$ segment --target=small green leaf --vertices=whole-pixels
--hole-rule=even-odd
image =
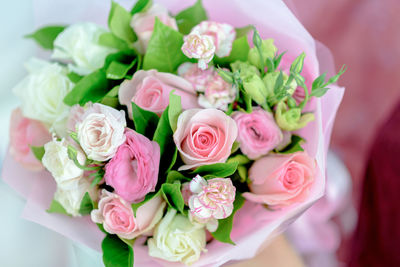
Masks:
[[[234,207],[231,215],[227,218],[220,220],[218,220],[218,227],[216,231],[211,233],[214,238],[219,241],[224,243],[228,243],[234,245],[235,245],[230,236],[230,234],[232,230],[233,222],[233,218],[235,214],[243,205],[245,201],[244,197],[240,194],[237,193],[235,199],[234,203]]]
[[[237,170],[240,178],[242,178],[239,180],[243,183],[247,181],[248,177],[248,171],[246,167],[241,165],[240,167],[239,165]]]
[[[340,77],[347,69],[348,68],[344,65],[343,65],[340,70],[339,73],[332,77],[328,80],[328,84],[331,84],[337,82],[337,81]]]
[[[222,64],[231,63],[237,61],[237,60],[245,62],[247,59],[250,48],[249,44],[248,43],[247,36],[242,36],[234,41],[232,45],[232,49],[230,55],[226,57],[220,58],[216,57],[215,60],[215,64]]]
[[[188,60],[185,56],[181,50],[183,43],[183,35],[171,28],[165,25],[157,18],[156,18],[153,32],[147,48],[147,50],[143,60],[143,69],[146,70],[152,69],[156,69],[161,72],[165,72],[174,73],[180,64]]]
[[[150,193],[146,195],[144,200],[138,203],[135,203],[131,204],[131,206],[135,216],[138,209],[143,205],[155,197],[159,196],[161,194],[161,190],[156,193]]]
[[[235,28],[236,34],[236,39],[238,39],[244,36],[246,36],[246,39],[248,35],[254,28],[254,26],[252,25],[248,25],[240,28]]]
[[[202,5],[202,1],[201,0],[197,0],[195,4],[187,9],[183,10],[175,16],[176,21],[180,32],[185,35],[189,33],[192,28],[201,22],[207,20],[207,15],[206,11]]]
[[[49,213],[57,213],[66,215],[70,216],[62,205],[57,201],[53,199],[49,208],[49,209],[45,210]]]
[[[166,173],[169,173],[171,171],[175,164],[177,159],[178,154],[178,150],[176,148],[173,155],[172,154],[172,159],[170,165],[167,170]]]
[[[180,182],[176,182],[172,184],[168,183],[166,183],[162,184],[161,189],[163,197],[170,207],[174,208],[183,213],[184,205],[184,201],[181,190],[181,186]]]
[[[318,89],[314,89],[311,93],[310,96],[313,97],[311,96],[317,97],[321,97],[330,89],[328,88],[316,88]]]
[[[131,10],[130,12],[132,16],[133,15],[137,13],[142,12],[152,5],[152,1],[150,0],[138,0]]]
[[[155,113],[145,110],[141,108],[133,102],[132,103],[132,115],[135,127],[136,132],[137,132],[144,135],[149,138],[152,138],[152,136],[154,132],[157,127],[159,121],[159,117]]]
[[[179,115],[182,113],[181,98],[180,96],[174,94],[174,90],[170,92],[169,97],[169,106],[168,115],[171,128],[174,133],[177,127],[177,123]]]
[[[82,215],[86,215],[90,214],[90,213],[94,208],[94,204],[88,192],[86,192],[81,202],[79,212]]]
[[[249,158],[244,155],[240,154],[239,154],[237,155],[236,155],[228,159],[227,163],[231,163],[236,162],[240,165],[244,165],[249,163],[251,162]]]
[[[238,162],[233,162],[229,163],[217,163],[209,165],[204,165],[197,168],[191,173],[193,174],[199,174],[205,178],[224,178],[233,175],[237,169],[238,165]]]
[[[304,150],[301,146],[301,145],[304,141],[305,140],[301,137],[296,135],[292,135],[291,138],[291,143],[282,150],[278,152],[281,154],[291,154],[300,151],[304,151]]]
[[[326,73],[324,73],[318,77],[313,81],[312,86],[312,90],[318,89],[319,88],[324,84],[326,76]]]
[[[235,153],[240,147],[240,143],[235,141],[234,142],[232,146],[231,153],[231,154]]]
[[[123,241],[116,235],[112,235],[108,234],[103,240],[101,245],[103,253],[103,262],[106,267],[134,267],[134,254],[132,246],[128,245]]]
[[[72,81],[70,82],[76,83],[80,81],[83,77],[84,76],[81,76],[73,72],[69,72],[67,75],[67,77]]]
[[[39,146],[41,147],[35,146],[30,146],[30,148],[32,152],[36,158],[37,159],[40,161],[41,161],[45,153],[45,151],[44,146]]]
[[[118,85],[111,90],[107,93],[101,101],[100,103],[101,103],[108,106],[115,108],[119,105],[118,93],[119,89],[120,86]]]
[[[54,41],[59,34],[67,27],[65,26],[48,26],[39,29],[33,33],[25,36],[27,38],[31,38],[35,40],[42,48],[50,50],[54,49]]]
[[[105,234],[106,234],[107,236],[108,232],[106,232],[102,224],[98,223],[97,224],[97,225],[100,231],[101,231]]]
[[[128,42],[129,43],[133,43],[136,39],[135,32],[134,34],[133,30],[130,25],[131,20],[132,16],[130,13],[117,3],[113,1],[112,0],[112,4],[108,19],[108,25],[111,32],[117,37]]]
[[[282,88],[283,88],[284,81],[283,79],[283,75],[282,71],[280,71],[278,76],[275,82],[274,88],[274,92],[276,95],[280,93]]]
[[[186,181],[190,181],[191,179],[187,177],[184,176],[184,175],[177,171],[170,171],[167,176],[166,183],[172,183],[176,181],[181,181],[179,182]]]
[[[130,69],[136,64],[137,60],[137,58],[135,58],[130,64],[126,64],[116,61],[111,62],[106,71],[106,75],[107,79],[111,79],[116,80],[124,79]]]
[[[276,56],[275,55],[274,61],[274,65],[275,69],[278,68],[279,65],[283,56],[286,52],[284,52],[280,54]]]
[[[119,38],[114,34],[111,32],[108,32],[101,34],[99,37],[98,43],[103,46],[114,48],[118,50],[123,51],[131,49],[129,45],[126,41]]]

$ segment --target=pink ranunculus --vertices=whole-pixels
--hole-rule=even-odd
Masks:
[[[214,178],[207,181],[201,176],[197,175],[190,183],[190,190],[194,193],[189,200],[189,206],[191,215],[197,222],[206,223],[212,220],[226,218],[230,216],[233,210],[233,203],[235,199],[236,188],[234,187],[230,178]]]
[[[309,193],[310,188],[314,182],[318,173],[318,169],[315,160],[310,157],[306,152],[297,152],[295,153],[286,155],[282,154],[274,154],[266,156],[256,161],[249,170],[249,177],[251,181],[249,185],[251,192],[244,193],[243,196],[250,201],[275,206],[284,206],[305,201]]]
[[[164,24],[174,29],[174,30],[178,30],[178,28],[175,19],[169,16],[167,9],[162,6],[157,4],[153,4],[149,9],[144,12],[140,12],[135,14],[132,18],[130,25],[134,30],[139,39],[136,46],[143,55],[145,53],[153,31],[156,17]]]
[[[125,133],[126,137],[125,143],[120,146],[115,155],[105,167],[105,180],[107,184],[113,187],[118,195],[119,195],[127,201],[136,203],[142,201],[147,193],[154,191],[157,183],[158,177],[160,158],[160,148],[157,142],[151,141],[147,138],[131,129],[127,129]]]
[[[156,70],[151,70],[147,71],[141,70],[134,74],[131,80],[125,80],[121,85],[119,91],[119,101],[122,105],[126,105],[128,109],[130,118],[132,118],[132,109],[131,102],[133,102],[143,109],[151,111],[161,115],[169,103],[169,93],[173,90],[175,90],[174,94],[181,96],[181,101],[183,109],[188,109],[198,107],[196,92],[191,83],[181,77],[168,73],[157,72]]]
[[[253,109],[252,113],[239,112],[234,112],[232,116],[236,122],[239,130],[237,140],[240,144],[241,151],[250,159],[254,159],[267,154],[282,142],[283,136],[280,129],[276,123],[272,114],[258,107]]]
[[[118,195],[107,191],[103,188],[101,197],[98,205],[98,209],[93,210],[91,213],[91,218],[93,222],[103,224],[104,230],[111,234],[116,234],[122,238],[129,239],[133,239],[141,235],[145,235],[150,234],[150,232],[162,217],[166,204],[160,196],[154,197],[136,210],[136,218],[134,215],[131,205],[128,203]]]
[[[14,159],[21,164],[27,169],[34,171],[40,170],[44,169],[42,163],[38,160],[36,158],[32,152],[30,146],[42,146],[51,140],[51,136],[49,132],[45,126],[40,122],[35,120],[24,117],[20,108],[16,108],[12,113],[10,123],[10,152]]]
[[[238,130],[235,121],[220,110],[214,109],[192,109],[182,112],[178,119],[177,128],[173,136],[176,145],[183,161],[186,165],[181,166],[179,170],[193,169],[198,166],[216,163],[221,163],[226,161],[230,154],[233,143],[236,139]]]
[[[202,35],[206,35],[212,37],[215,48],[215,54],[219,57],[225,57],[229,55],[231,51],[233,42],[235,40],[236,34],[234,27],[228,24],[215,22],[211,21],[203,21],[192,29],[190,33],[196,33]]]
[[[192,31],[190,34],[184,37],[184,43],[181,48],[182,52],[189,58],[193,58],[198,59],[198,64],[199,68],[203,70],[207,69],[209,63],[214,56],[215,51],[215,47],[212,36],[206,35],[202,35],[197,32]]]
[[[207,86],[210,81],[214,76],[214,69],[215,68],[211,67],[205,70],[200,69],[197,64],[188,62],[184,62],[186,63],[181,64],[178,69],[178,75],[182,77],[188,81],[192,84],[196,91],[200,92],[204,92],[205,91]]]

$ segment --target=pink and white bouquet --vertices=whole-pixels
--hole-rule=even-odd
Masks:
[[[330,132],[331,125],[324,124],[323,113],[331,109],[331,124],[337,107],[324,107],[321,98],[338,79],[344,70],[328,79],[311,64],[316,57],[281,48],[267,34],[263,40],[254,25],[236,28],[227,22],[219,22],[218,16],[210,20],[200,1],[172,16],[164,6],[147,0],[139,0],[129,12],[113,1],[108,20],[109,31],[93,23],[43,27],[29,36],[37,41],[43,48],[51,50],[51,61],[33,59],[26,64],[29,75],[13,89],[23,104],[12,113],[10,153],[16,161],[33,172],[45,168],[53,177],[47,182],[56,184],[55,191],[42,190],[43,194],[55,196],[47,208],[49,215],[67,221],[81,232],[88,227],[90,233],[102,238],[103,261],[106,266],[146,266],[167,266],[180,263],[197,266],[218,266],[230,260],[251,257],[262,244],[284,229],[324,193],[324,183],[326,142],[322,137]],[[242,256],[234,255],[241,249]]]

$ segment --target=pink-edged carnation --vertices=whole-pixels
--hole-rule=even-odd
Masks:
[[[107,191],[103,188],[100,200],[98,204],[98,209],[93,210],[91,213],[91,217],[92,221],[103,225],[105,231],[111,234],[117,234],[119,237],[127,239],[133,239],[141,235],[145,235],[149,234],[156,224],[161,220],[166,203],[162,199],[160,196],[155,197],[150,200],[138,208],[135,218],[131,205],[118,195]]]
[[[212,79],[214,75],[214,68],[212,67],[208,68],[204,70],[200,69],[197,64],[188,62],[185,62],[178,67],[178,75],[182,77],[191,83],[197,92],[203,92],[205,91],[208,84]]]
[[[130,203],[136,203],[142,201],[147,193],[154,192],[157,183],[158,177],[160,158],[160,148],[157,142],[151,141],[146,137],[128,128],[125,133],[126,141],[118,149],[115,155],[105,167],[105,179],[106,183],[114,188],[116,193]]]
[[[237,140],[240,144],[241,151],[250,159],[254,159],[267,154],[281,143],[283,139],[283,135],[280,129],[276,123],[272,114],[258,107],[254,108],[253,109],[252,113],[239,112],[234,112],[232,116],[238,126],[238,138]]]
[[[249,170],[249,177],[251,181],[249,185],[251,192],[247,192],[243,194],[246,199],[253,202],[261,203],[273,206],[285,206],[305,201],[309,193],[311,187],[317,177],[318,172],[318,168],[315,160],[309,156],[304,152],[298,152],[291,154],[272,154],[255,161]]]
[[[212,59],[214,55],[215,51],[215,47],[212,36],[206,35],[202,35],[197,32],[192,31],[190,34],[184,37],[184,43],[181,48],[182,52],[189,58],[193,58],[198,59],[198,64],[199,68],[203,70],[207,69],[209,63]]]

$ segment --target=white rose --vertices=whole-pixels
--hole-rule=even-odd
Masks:
[[[80,178],[78,182],[76,187],[72,189],[63,189],[58,187],[56,192],[54,196],[54,200],[58,202],[63,206],[67,213],[73,216],[80,216],[79,212],[80,208],[81,202],[86,192],[88,192],[90,196],[93,200],[97,200],[97,187],[90,187],[90,182],[84,178]]]
[[[188,218],[180,214],[177,214],[176,210],[170,209],[155,229],[153,237],[148,240],[149,254],[152,257],[160,258],[168,261],[177,262],[182,262],[187,265],[189,265],[197,261],[200,257],[201,252],[205,251],[206,239],[205,228],[197,224],[195,225],[190,222]]]
[[[79,24],[74,24],[68,27],[58,35],[54,42],[54,50],[52,56],[53,59],[58,59],[72,61],[74,64],[68,64],[69,69],[80,75],[86,75],[102,67],[105,59],[109,54],[115,52],[115,49],[99,45],[98,42],[100,35],[107,32],[106,30],[95,24],[91,23],[77,23]]]
[[[64,140],[58,141],[54,140],[49,142],[44,145],[45,153],[42,159],[42,162],[45,167],[52,175],[56,181],[59,188],[66,189],[72,189],[76,187],[80,179],[84,172],[83,170],[76,166],[74,162],[68,156],[68,143]],[[82,152],[78,151],[77,159],[79,163],[83,165],[85,162],[85,157]]]
[[[126,124],[125,115],[124,111],[119,111],[108,106],[96,103],[85,111],[82,122],[76,125],[79,141],[82,148],[88,157],[93,160],[100,161],[105,161],[112,158],[121,144],[125,142],[126,138],[124,133]]]
[[[22,103],[21,107],[24,115],[26,117],[44,122],[48,126],[52,126],[64,120],[68,115],[69,107],[63,103],[63,98],[73,89],[73,84],[66,75],[68,71],[57,63],[51,63],[33,58],[26,63],[26,67],[30,74],[14,87],[13,91],[20,99]]]

